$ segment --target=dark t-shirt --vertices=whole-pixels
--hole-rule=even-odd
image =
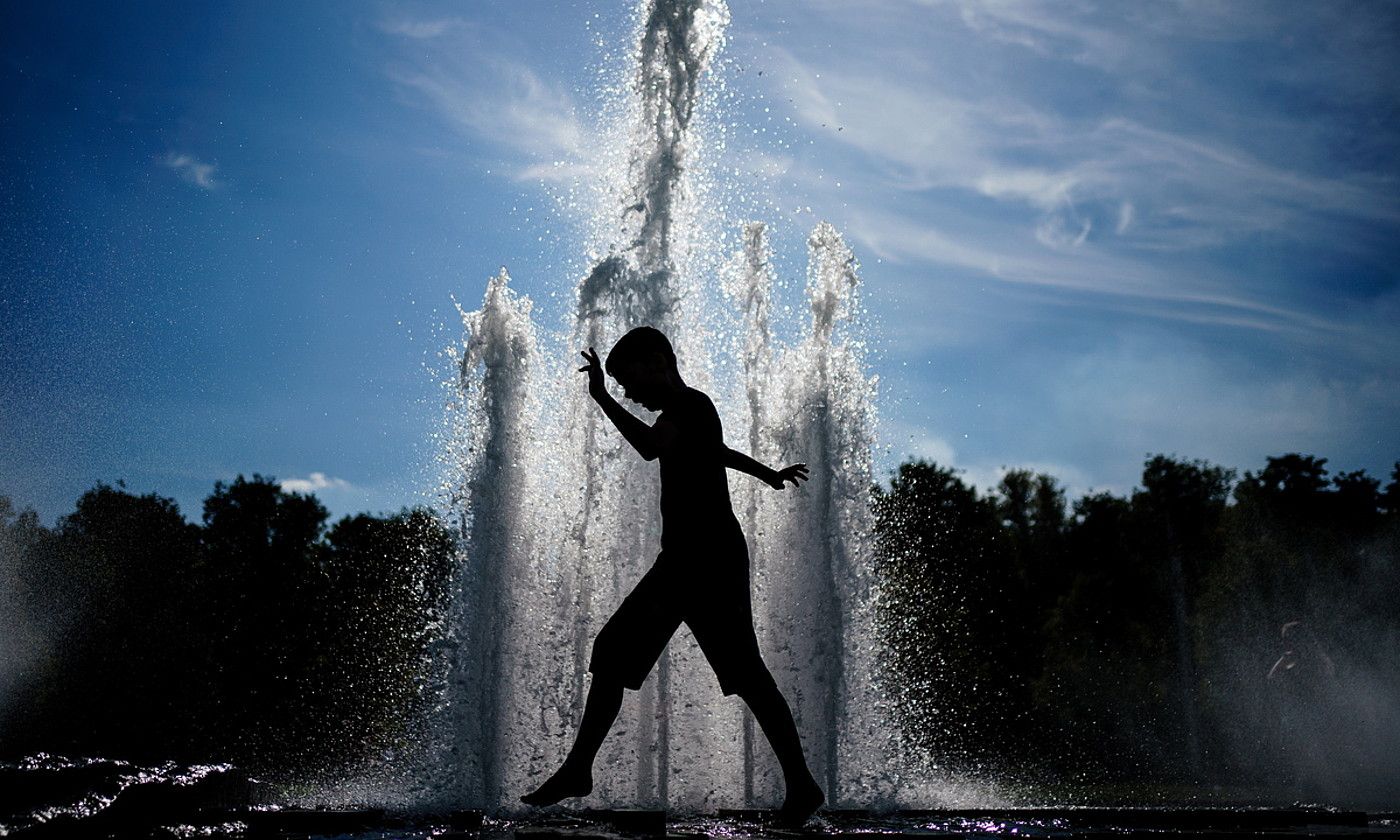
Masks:
[[[684,551],[694,548],[706,548],[731,541],[737,535],[742,542],[742,533],[731,507],[726,470],[722,458],[725,448],[719,416],[712,402],[703,392],[687,387],[658,418],[657,424],[666,423],[675,427],[676,435],[672,443],[660,457],[662,536],[662,549],[669,552]]]

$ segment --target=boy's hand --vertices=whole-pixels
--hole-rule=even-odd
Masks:
[[[588,376],[588,393],[595,398],[607,394],[603,367],[594,348],[590,347],[588,351],[580,351],[587,363],[584,367],[578,368],[579,372],[586,372]]]
[[[772,479],[767,482],[776,489],[781,490],[785,488],[785,482],[791,482],[795,488],[803,481],[808,480],[809,476],[808,468],[805,464],[799,463],[774,472]]]

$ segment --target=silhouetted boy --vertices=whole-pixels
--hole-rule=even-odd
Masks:
[[[761,657],[753,627],[746,540],[730,504],[726,468],[747,472],[779,490],[808,478],[803,463],[775,471],[724,445],[720,420],[710,398],[682,381],[669,340],[655,328],[641,327],[624,334],[608,355],[605,369],[623,388],[625,397],[661,415],[651,427],[625,409],[608,392],[598,354],[591,348],[584,355],[590,395],[643,459],[660,459],[662,532],[660,556],[595,638],[589,670],[594,674],[576,740],[561,768],[537,790],[521,798],[528,805],[547,805],[592,792],[592,763],[621,706],[624,688],[638,689],[682,621],[692,630],[725,695],[737,694],[747,703],[779,759],[788,789],[781,814],[785,822],[801,824],[824,802],[824,796],[806,764],[791,711]]]

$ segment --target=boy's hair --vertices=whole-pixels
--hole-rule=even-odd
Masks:
[[[623,366],[639,361],[654,353],[660,353],[669,363],[672,369],[676,368],[676,358],[671,344],[663,333],[649,325],[630,330],[616,342],[610,351],[605,362],[605,371],[615,378],[619,369]]]

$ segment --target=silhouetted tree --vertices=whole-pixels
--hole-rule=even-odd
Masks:
[[[1289,453],[1271,459],[1232,488],[1232,470],[1159,454],[1145,461],[1141,487],[1126,497],[1101,492],[1078,499],[1067,516],[1065,493],[1052,476],[1012,469],[986,497],[950,470],[924,461],[903,464],[885,488],[874,488],[876,605],[885,685],[902,732],[940,764],[1044,772],[1039,778],[1264,781],[1323,798],[1400,776],[1400,707],[1384,702],[1400,693],[1400,462],[1385,487],[1362,471],[1328,475],[1325,458]],[[456,547],[449,532],[430,510],[346,517],[329,528],[321,503],[257,475],[217,484],[205,504],[203,526],[188,524],[172,500],[99,483],[50,529],[0,495],[0,690],[0,755],[52,751],[144,759],[229,759],[279,779],[325,777],[389,751],[412,748],[426,736],[417,724],[433,700],[433,647],[443,640],[443,617]],[[1277,662],[1304,662],[1279,677]],[[1202,763],[1192,767],[1192,727]]]
[[[1400,462],[1396,462],[1393,467],[1390,480],[1380,500],[1380,505],[1389,516],[1393,518],[1400,516]]]
[[[316,655],[315,681],[325,694],[322,715],[337,722],[333,743],[326,746],[345,759],[356,759],[387,748],[403,747],[433,698],[428,693],[431,667],[430,648],[440,628],[454,554],[454,541],[444,525],[429,511],[415,508],[383,519],[362,514],[340,520],[328,533],[325,569],[327,578],[324,643]]]
[[[61,661],[53,652],[49,640],[61,617],[49,610],[46,596],[52,587],[48,561],[51,554],[52,533],[40,524],[37,514],[31,509],[17,511],[9,497],[0,495],[0,629],[0,732],[0,740],[15,740],[3,738],[5,733],[34,733],[36,720],[43,716],[44,710],[29,699],[42,694],[52,684]],[[23,736],[17,740],[38,743]]]
[[[1374,747],[1354,740],[1357,733],[1374,728],[1360,721],[1375,714],[1353,704],[1377,693],[1372,676],[1390,673],[1390,695],[1396,696],[1394,657],[1399,655],[1400,624],[1393,606],[1400,597],[1400,544],[1395,533],[1381,528],[1379,483],[1359,471],[1328,480],[1325,459],[1299,454],[1270,457],[1260,473],[1247,473],[1235,491],[1237,503],[1225,513],[1222,561],[1202,575],[1199,615],[1202,669],[1208,678],[1207,713],[1222,725],[1216,739],[1226,747],[1226,764],[1237,763],[1243,771],[1298,786],[1302,795],[1325,795],[1359,779],[1345,756],[1376,755]],[[1311,686],[1305,715],[1288,695],[1289,680],[1264,678],[1290,643],[1280,632],[1285,624],[1302,627],[1311,647],[1323,651],[1335,666],[1324,679],[1334,687]],[[1349,692],[1333,690],[1367,673],[1368,686]],[[1273,745],[1266,756],[1253,746],[1262,742]],[[1390,743],[1372,736],[1373,744]]]
[[[1354,533],[1369,533],[1379,526],[1382,518],[1380,480],[1367,475],[1364,471],[1359,470],[1335,475],[1332,482],[1335,489],[1332,498],[1333,517],[1337,526]]]
[[[1258,473],[1246,472],[1235,491],[1236,498],[1242,503],[1254,505],[1261,510],[1294,520],[1315,520],[1327,505],[1319,503],[1328,486],[1326,459],[1293,453],[1268,458],[1266,467]]]
[[[1134,494],[1133,503],[1144,559],[1160,575],[1170,610],[1165,629],[1172,639],[1170,674],[1175,704],[1167,718],[1178,726],[1188,772],[1199,774],[1204,756],[1197,700],[1197,659],[1193,626],[1197,581],[1202,571],[1216,563],[1222,550],[1219,527],[1231,490],[1234,472],[1202,461],[1186,461],[1159,455],[1149,458],[1144,468],[1141,491]]]
[[[215,704],[215,739],[229,746],[238,760],[257,766],[300,769],[319,758],[316,741],[319,726],[314,700],[318,685],[302,664],[315,658],[327,639],[319,611],[325,608],[324,548],[319,541],[327,519],[326,509],[312,496],[285,492],[273,479],[254,474],[251,480],[240,475],[230,484],[219,482],[204,503],[204,540],[210,647],[207,662]]]
[[[994,503],[981,498],[952,471],[924,461],[901,464],[887,491],[876,487],[874,506],[878,549],[876,573],[879,579],[878,619],[886,645],[885,680],[906,733],[916,742],[945,760],[972,764],[992,759],[999,752],[1011,712],[1006,693],[1004,589],[1009,571],[998,538],[998,521]]]
[[[35,699],[27,725],[50,736],[44,747],[55,750],[76,749],[141,758],[168,754],[171,744],[188,731],[189,716],[182,713],[182,687],[188,683],[188,633],[190,571],[198,550],[197,529],[185,522],[173,500],[153,495],[135,496],[121,488],[100,484],[79,498],[75,511],[62,519],[31,567],[32,599],[45,617],[46,644],[59,655],[50,660],[33,689]]]
[[[1043,636],[1045,666],[1034,692],[1039,714],[1056,725],[1066,744],[1060,766],[1088,778],[1121,776],[1127,772],[1138,778],[1171,766],[1176,744],[1161,726],[1172,662],[1168,617],[1169,603],[1162,576],[1146,556],[1138,532],[1140,520],[1130,500],[1100,492],[1077,501],[1065,543],[1075,568],[1066,586],[1060,590]]]
[[[256,477],[217,484],[205,504],[203,528],[186,522],[172,500],[101,484],[84,494],[52,531],[41,526],[32,511],[16,514],[8,499],[0,496],[0,616],[6,624],[4,677],[22,699],[0,705],[0,754],[13,755],[43,750],[139,759],[232,760],[278,779],[329,775],[381,752],[414,744],[432,690],[430,648],[439,638],[455,543],[433,512],[418,509],[380,518],[364,515],[344,519],[325,534],[326,510],[311,496],[284,492],[271,478]]]
[[[1013,468],[1003,475],[992,499],[999,521],[1002,547],[1013,574],[1006,580],[1001,609],[1004,636],[1006,687],[1018,707],[1028,707],[1031,701],[1032,686],[1040,678],[1044,665],[1044,633],[1058,599],[1072,576],[1072,569],[1066,564],[1065,543],[1067,522],[1064,490],[1053,476]]]

